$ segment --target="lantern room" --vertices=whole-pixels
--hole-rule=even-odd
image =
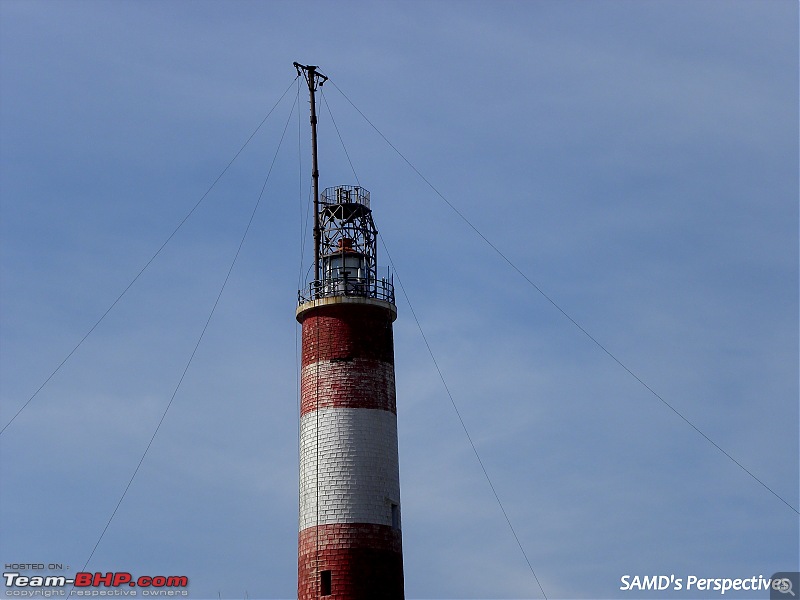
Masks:
[[[320,242],[319,257],[320,261],[319,280],[313,281],[302,295],[299,301],[339,295],[368,297],[394,301],[392,279],[377,279],[377,231],[372,218],[369,191],[359,186],[338,186],[325,189],[320,195],[318,219]]]

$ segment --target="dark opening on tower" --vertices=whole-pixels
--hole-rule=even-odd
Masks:
[[[332,593],[332,572],[329,570],[325,570],[320,573],[320,596],[330,596]]]

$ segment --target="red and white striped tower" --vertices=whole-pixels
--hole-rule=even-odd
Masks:
[[[329,598],[340,600],[402,600],[404,596],[393,340],[392,324],[397,315],[391,279],[377,278],[376,235],[367,190],[347,185],[316,192],[316,151],[314,147],[315,211],[315,278],[307,289],[300,291],[296,317],[302,326],[300,446],[300,498],[298,566],[298,599]],[[314,67],[297,66],[307,77],[312,100],[312,143],[316,146],[314,94],[318,75]]]

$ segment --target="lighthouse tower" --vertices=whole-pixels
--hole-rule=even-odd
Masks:
[[[393,340],[392,324],[397,315],[392,280],[377,277],[377,232],[372,217],[369,192],[361,187],[339,186],[317,193],[315,88],[324,78],[315,68],[296,64],[310,85],[315,219],[315,279],[300,293],[296,316],[302,327],[298,599],[376,600],[404,598]]]

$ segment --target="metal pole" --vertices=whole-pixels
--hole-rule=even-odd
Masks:
[[[314,242],[314,253],[315,261],[314,265],[315,275],[315,282],[320,282],[320,256],[321,234],[319,222],[319,180],[318,161],[317,138],[317,122],[315,96],[316,78],[316,66],[308,66],[308,82],[310,97],[310,106],[311,114],[310,118],[312,143],[312,174],[314,201],[314,226],[313,230]]]
[[[312,145],[312,174],[314,201],[314,263],[315,283],[320,281],[321,277],[320,267],[321,257],[321,230],[319,222],[319,179],[317,145],[317,124],[315,92],[318,81],[320,86],[329,78],[317,71],[317,67],[312,65],[303,65],[294,61],[295,67],[298,73],[305,72],[310,98]]]

